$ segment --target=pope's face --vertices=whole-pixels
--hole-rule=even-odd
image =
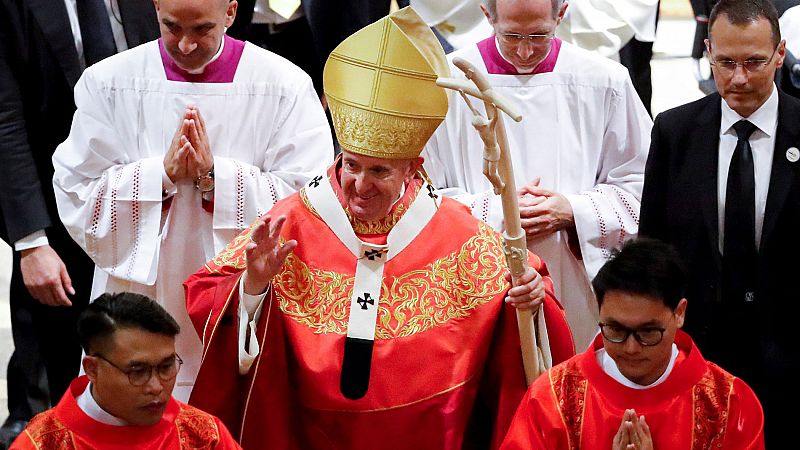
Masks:
[[[387,216],[395,202],[399,199],[404,185],[412,180],[417,170],[422,165],[422,158],[399,160],[384,159],[350,153],[345,151],[342,158],[341,185],[346,203],[352,215],[358,219],[366,221],[377,220]]]
[[[170,56],[181,69],[191,71],[204,67],[216,53],[220,47],[225,28],[231,26],[235,17],[237,6],[237,0],[154,0],[159,22],[161,34],[166,50]]]
[[[748,117],[754,112],[768,99],[772,92],[776,70],[782,66],[785,54],[785,42],[780,42],[776,46],[769,21],[764,18],[741,25],[732,24],[725,15],[720,15],[713,24],[707,44],[712,61],[731,61],[741,63],[747,61],[759,60],[768,62],[756,68],[748,69],[739,64],[732,71],[718,63],[712,66],[715,81],[718,91],[732,109],[743,117]]]
[[[149,332],[140,328],[121,328],[114,332],[107,349],[97,353],[103,356],[84,356],[83,366],[92,383],[92,395],[101,407],[114,416],[133,426],[150,426],[159,422],[165,410],[175,384],[175,378],[166,381],[161,379],[155,371],[151,371],[149,380],[141,386],[133,386],[126,372],[141,371],[150,366],[164,366],[173,364],[175,360],[175,337]]]
[[[641,385],[648,385],[656,381],[665,371],[671,357],[672,347],[677,329],[683,325],[687,301],[682,298],[674,312],[660,300],[641,295],[619,291],[607,291],[604,296],[603,303],[600,309],[600,321],[617,329],[642,330],[664,329],[662,340],[655,345],[646,346],[637,341],[633,334],[621,343],[614,343],[604,337],[604,347],[608,354],[616,363],[621,373],[630,380]]]
[[[567,3],[563,4],[561,10],[554,18],[551,0],[496,0],[496,14],[494,18],[482,3],[481,7],[494,30],[502,55],[519,70],[524,72],[531,71],[549,54],[552,39],[539,37],[520,39],[512,36],[547,35],[552,36],[566,11]]]

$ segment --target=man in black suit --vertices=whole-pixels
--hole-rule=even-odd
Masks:
[[[768,0],[719,0],[710,15],[710,36],[706,42],[718,93],[668,111],[656,117],[645,177],[641,209],[640,234],[662,239],[677,247],[691,270],[687,297],[694,307],[684,328],[693,336],[704,355],[753,387],[765,409],[767,448],[795,441],[792,425],[800,395],[794,385],[800,365],[800,291],[795,284],[800,275],[796,262],[800,243],[800,102],[778,90],[773,81],[776,70],[782,66],[785,53],[774,6]]]
[[[101,0],[0,0],[0,235],[14,250],[10,295],[12,330],[15,348],[8,367],[8,396],[9,417],[0,429],[0,448],[6,448],[33,415],[49,407],[51,399],[58,400],[78,373],[81,353],[75,328],[77,316],[89,301],[94,264],[70,237],[58,219],[52,185],[52,153],[68,134],[75,107],[72,90],[84,67],[108,55],[156,38],[159,30],[151,0],[113,0],[109,11]],[[102,24],[97,18],[108,19]]]

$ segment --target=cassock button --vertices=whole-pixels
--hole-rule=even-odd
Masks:
[[[753,302],[754,300],[754,292],[750,291],[745,293],[745,302]]]
[[[799,159],[800,161],[800,149],[799,151],[797,147],[790,147],[786,152],[786,156],[787,160],[793,163],[798,161]]]

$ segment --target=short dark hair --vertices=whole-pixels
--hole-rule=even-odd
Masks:
[[[498,0],[483,0],[487,10],[492,20],[496,20],[497,14],[497,9],[496,5]],[[552,8],[552,17],[555,18],[557,17],[562,4],[563,4],[564,0],[551,0]]]
[[[592,282],[598,304],[602,306],[606,292],[616,291],[648,296],[661,301],[673,311],[685,294],[687,279],[686,271],[680,256],[672,246],[657,240],[648,238],[639,238],[626,242],[619,251],[613,253],[611,258],[603,266]]]
[[[89,355],[108,345],[111,337],[115,331],[125,328],[139,328],[152,333],[173,337],[180,333],[180,327],[174,319],[166,310],[153,300],[146,296],[128,292],[121,293],[106,293],[100,296],[87,307],[79,317],[77,326],[79,339],[85,353]]]
[[[709,18],[709,39],[711,36],[711,30],[718,17],[724,15],[731,24],[740,26],[757,21],[762,18],[766,19],[770,24],[772,31],[773,45],[777,46],[782,39],[780,30],[777,10],[771,1],[767,0],[720,0],[714,5]]]

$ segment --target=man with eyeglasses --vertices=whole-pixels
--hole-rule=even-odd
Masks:
[[[182,361],[175,351],[175,336],[181,331],[175,320],[153,300],[137,293],[104,294],[88,306],[78,320],[78,333],[84,350],[83,367],[86,374],[75,379],[57,406],[33,418],[25,430],[12,445],[10,449],[101,449],[124,448],[171,449],[240,449],[222,422],[214,416],[177,401],[171,395]]]
[[[554,33],[569,5],[561,0],[488,0],[481,6],[494,31],[494,36],[450,55],[466,59],[488,74],[488,79],[496,91],[513,100],[523,113],[524,120],[519,124],[506,120],[511,157],[519,190],[521,223],[526,232],[528,249],[543,258],[550,267],[557,297],[563,302],[578,351],[585,349],[597,332],[597,311],[589,282],[613,249],[637,233],[640,195],[652,121],[634,89],[626,69],[619,64],[554,37]],[[458,95],[452,94],[448,116],[424,149],[425,167],[442,194],[453,197],[471,207],[473,215],[501,231],[504,227],[501,201],[483,174],[483,143],[471,125],[472,112]],[[460,70],[453,68],[451,72],[461,77]],[[482,112],[483,105],[474,104]]]
[[[656,240],[641,238],[629,242],[603,266],[592,282],[600,310],[600,333],[588,350],[553,368],[534,382],[520,405],[501,450],[541,449],[623,450],[682,449],[764,449],[763,414],[758,399],[745,382],[704,359],[688,334],[680,330],[684,322],[688,302],[684,295],[687,276],[679,255],[673,247]]]
[[[774,6],[767,0],[720,0],[710,14],[710,33],[706,44],[718,93],[665,112],[656,118],[643,191],[640,233],[674,244],[690,268],[688,295],[694,307],[686,326],[705,355],[753,387],[765,408],[767,444],[778,447],[794,437],[793,418],[800,396],[792,386],[800,369],[800,336],[797,332],[797,319],[800,314],[800,292],[797,288],[798,266],[787,262],[797,259],[800,240],[800,101],[780,91],[774,84],[775,73],[783,64],[785,49]]]

